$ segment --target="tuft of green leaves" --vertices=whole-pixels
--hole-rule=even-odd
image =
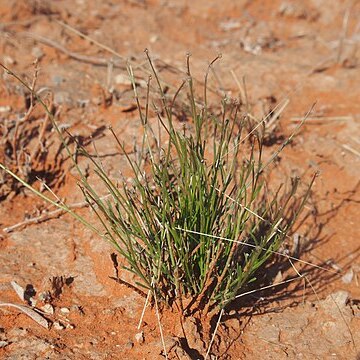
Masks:
[[[160,97],[161,109],[154,105],[160,131],[157,135],[150,125],[149,112],[152,92],[150,77],[148,83],[145,108],[141,107],[131,66],[129,70],[144,132],[141,150],[137,157],[127,154],[123,144],[111,128],[112,133],[127,159],[134,176],[131,185],[123,179],[111,179],[100,162],[85,149],[81,148],[82,153],[89,158],[99,179],[107,188],[110,197],[101,198],[79,168],[81,191],[99,220],[102,230],[91,224],[64,204],[57,204],[102,237],[112,243],[124,259],[124,268],[136,275],[136,287],[150,291],[154,296],[171,306],[175,304],[186,314],[200,310],[205,313],[226,306],[245,287],[256,279],[256,273],[265,267],[270,257],[279,250],[288,235],[306,200],[310,187],[300,202],[294,200],[299,180],[292,181],[291,190],[280,194],[280,189],[272,196],[265,187],[264,168],[269,164],[262,161],[263,141],[260,133],[254,132],[246,144],[241,137],[246,117],[241,113],[239,104],[223,99],[221,115],[214,116],[207,106],[206,91],[207,73],[205,79],[204,105],[200,108],[196,98],[188,60],[187,65],[188,79],[184,81],[171,100],[166,96],[152,61],[148,57]],[[180,129],[174,119],[173,108],[178,95],[187,87],[191,122],[190,129]],[[64,145],[72,158],[74,158],[64,139]],[[52,118],[54,126],[58,131],[57,122]],[[38,193],[45,200],[55,202]]]

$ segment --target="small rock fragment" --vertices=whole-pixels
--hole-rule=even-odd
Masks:
[[[344,310],[349,299],[349,293],[346,291],[341,290],[336,292],[335,292],[327,296],[325,300],[321,301],[319,304],[324,311],[336,319],[339,315],[339,308],[345,316],[345,314]],[[350,307],[348,310],[350,311]]]
[[[6,347],[9,343],[6,341],[0,341],[0,348],[2,348]]]
[[[35,307],[37,303],[37,300],[32,297],[30,297],[29,300],[29,305],[32,305],[30,306]]]
[[[77,105],[81,108],[85,108],[90,102],[90,100],[88,99],[81,99],[77,100]]]
[[[275,284],[280,283],[283,279],[283,275],[280,269],[274,279],[273,283]]]
[[[54,94],[54,103],[58,105],[62,105],[64,104],[71,105],[72,103],[72,101],[70,93],[65,91],[59,91]]]
[[[121,74],[117,74],[119,75],[116,75],[114,80],[116,84],[121,85],[131,85],[131,80],[130,80],[128,75]]]
[[[171,350],[174,352],[179,360],[188,360],[189,358],[188,354],[185,351],[180,345],[175,345]],[[211,353],[210,357],[213,356]]]
[[[335,292],[331,295],[330,295],[332,300],[336,302],[337,305],[341,308],[341,307],[345,307],[349,298],[349,293],[346,291],[341,291],[343,290]]]
[[[258,332],[257,336],[262,339],[266,341],[268,341],[272,343],[276,343],[279,341],[280,335],[280,329],[273,324],[270,325],[266,326],[265,326]]]
[[[44,313],[48,314],[52,314],[50,315],[54,314],[54,307],[50,304],[45,304],[45,305],[41,307],[41,309]]]
[[[64,78],[62,76],[58,75],[54,75],[53,77],[52,75],[52,82],[53,82],[55,86],[59,86],[64,82]]]
[[[330,260],[330,261],[327,262],[334,270],[340,272],[342,270],[340,266],[334,262]]]
[[[339,323],[339,321],[327,321],[321,324],[323,325],[321,326],[324,336],[328,343],[334,345],[338,347],[343,346],[347,343],[349,343],[349,335],[346,330],[346,325],[343,323],[345,322]]]
[[[39,293],[38,298],[40,301],[47,302],[51,300],[51,295],[49,291],[46,291]]]
[[[149,40],[151,44],[152,43],[155,43],[157,40],[158,42],[159,36],[157,35],[152,35]]]
[[[4,113],[12,111],[11,110],[11,106],[0,106],[0,113]]]
[[[103,315],[113,315],[115,314],[115,310],[113,309],[104,309],[102,312]]]
[[[93,339],[89,341],[89,344],[93,346],[95,346],[99,343],[98,339],[94,338]]]
[[[16,64],[16,59],[15,61],[12,57],[8,56],[4,55],[6,56],[3,56],[3,61],[7,66]]]
[[[65,329],[65,326],[59,322],[57,321],[53,323],[53,326],[55,330],[61,330]]]
[[[60,310],[61,313],[64,314],[69,314],[70,313],[70,309],[65,307],[62,307]]]
[[[284,1],[286,2],[281,3],[279,8],[278,10],[278,14],[285,17],[290,17],[298,19],[303,19],[307,20],[312,21],[316,20],[319,16],[319,12],[312,8],[306,8],[300,1],[297,5],[297,2],[293,3],[289,1]]]
[[[240,21],[234,20],[229,20],[231,21],[227,21],[221,22],[219,26],[221,30],[226,31],[230,31],[235,30],[241,28],[241,24]]]
[[[84,311],[81,306],[77,305],[72,305],[70,308],[70,310],[77,313],[81,315],[84,315]]]
[[[140,344],[144,343],[144,334],[142,330],[140,333],[135,334],[135,340]]]
[[[19,340],[19,339],[24,337],[28,333],[26,329],[20,328],[15,328],[7,332],[7,336],[8,336],[10,340],[14,342]]]
[[[68,329],[75,329],[75,325],[71,324],[67,324],[66,327]]]
[[[291,252],[293,256],[297,257],[299,256],[300,244],[300,234],[296,233],[293,236],[293,243],[292,247]]]
[[[134,343],[132,341],[128,341],[125,345],[125,347],[124,345],[125,349],[129,350],[133,348],[134,347]]]
[[[352,282],[354,275],[353,269],[350,269],[347,273],[343,275],[341,279],[342,279],[342,282],[346,284],[350,284]]]
[[[15,281],[11,281],[10,283],[15,292],[22,301],[25,301],[25,289],[21,286]]]
[[[201,353],[202,353],[206,350],[206,346],[200,334],[199,326],[194,318],[187,318],[183,325],[184,330],[188,343],[191,348],[195,349]]]
[[[32,56],[33,56],[38,59],[41,60],[39,59],[43,58],[44,54],[43,50],[39,47],[33,47],[31,51]]]

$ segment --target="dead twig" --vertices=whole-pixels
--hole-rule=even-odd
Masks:
[[[321,116],[314,116],[312,117],[308,117],[307,120],[306,124],[308,124],[311,122],[316,122],[335,121],[352,121],[354,117],[350,116],[327,116],[329,117]],[[289,121],[296,122],[301,122],[303,119],[303,117],[293,117],[289,119],[291,120]]]
[[[38,313],[32,309],[28,307],[23,305],[10,303],[0,302],[0,307],[4,306],[8,307],[12,307],[17,309],[21,311],[32,319],[47,330],[49,328],[49,324],[47,320]]]
[[[24,117],[17,121],[15,127],[13,141],[12,145],[13,151],[13,153],[15,157],[16,166],[20,171],[19,166],[19,157],[17,153],[17,145],[18,133],[20,125],[28,121],[30,117],[34,107],[34,103],[35,101],[33,93],[35,90],[35,88],[39,73],[38,61],[36,60],[35,59],[34,66],[34,73],[31,86],[30,103],[30,105]]]
[[[36,224],[52,219],[59,217],[65,213],[68,212],[64,209],[57,209],[42,215],[36,217],[30,218],[18,223],[8,227],[6,227],[2,230],[6,233],[10,233],[18,229],[26,226],[32,224]],[[82,202],[75,203],[67,206],[70,209],[77,209],[87,207],[91,204],[85,201]],[[109,196],[110,195],[106,195],[100,198],[103,199]]]
[[[122,61],[125,62],[124,68],[126,68],[126,64],[128,60],[126,59],[120,54],[116,51],[110,47],[90,37],[83,33],[66,23],[58,20],[55,20],[59,25],[72,32],[76,34],[83,39],[87,40],[89,42],[110,53],[115,56]],[[187,75],[186,71],[184,71],[160,59],[154,59],[158,63],[160,67],[165,68],[179,74]],[[132,68],[135,69],[139,69],[143,70],[147,75],[152,73],[144,65],[148,63],[147,61],[137,65]],[[97,65],[108,66],[109,61],[107,60],[100,59],[103,63]],[[208,85],[208,90],[218,95],[218,91],[209,86]],[[112,66],[115,67],[122,67],[119,65],[119,61],[113,61]],[[198,82],[199,84],[204,85],[204,82],[193,77],[194,81]],[[173,89],[172,85],[164,81],[164,85],[168,86],[169,88]]]
[[[77,53],[69,50],[57,42],[53,40],[37,34],[30,32],[21,32],[16,35],[25,37],[30,38],[47,46],[54,48],[72,58],[76,60],[94,65],[101,66],[108,66],[109,60],[104,58],[89,56]],[[126,69],[126,65],[122,61],[116,60],[112,60],[113,67],[120,68],[124,70]]]
[[[30,25],[34,23],[43,18],[42,16],[36,16],[29,19],[17,21],[14,21],[2,23],[0,25],[0,30],[5,29],[9,27],[16,26],[21,26],[25,27]]]
[[[345,144],[342,144],[342,147],[348,151],[359,157],[360,157],[360,152],[357,151],[351,147]]]
[[[214,342],[217,331],[220,324],[221,320],[222,317],[224,312],[224,308],[222,308],[219,315],[215,328],[210,341],[205,357],[205,360],[208,358],[212,347],[213,342]]]
[[[105,50],[112,54],[126,63],[126,59],[120,54],[111,48],[105,45],[86,35],[78,30],[67,24],[59,20],[55,20],[55,22],[67,29],[73,32],[82,38],[85,39],[91,43],[92,43]]]
[[[346,38],[348,29],[350,15],[351,13],[351,11],[354,1],[350,1],[350,2],[346,10],[344,15],[343,20],[341,35],[339,40],[339,44],[337,56],[337,63],[339,64],[341,61],[342,54],[344,46],[344,42]]]
[[[38,158],[39,154],[43,153],[46,151],[44,138],[47,127],[50,121],[50,117],[48,113],[46,113],[46,114],[41,127],[38,138],[38,143],[36,147],[31,156],[31,158],[38,161]],[[54,104],[53,95],[54,94],[50,93],[49,105],[48,107],[50,112],[53,113],[55,110]],[[55,112],[54,117],[55,118],[59,115],[60,109],[60,108]]]

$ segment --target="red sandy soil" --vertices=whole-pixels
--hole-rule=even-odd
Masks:
[[[314,110],[291,145],[285,149],[269,174],[274,183],[298,174],[306,183],[314,172],[319,171],[310,201],[306,206],[307,219],[297,231],[310,246],[303,259],[340,272],[310,271],[308,277],[281,288],[273,288],[245,298],[223,317],[208,358],[217,359],[357,359],[360,353],[359,218],[360,140],[360,52],[360,2],[314,0],[298,1],[243,1],[89,0],[28,1],[0,0],[0,61],[31,82],[34,69],[33,60],[38,57],[40,70],[36,89],[48,87],[54,95],[53,102],[59,123],[88,145],[91,135],[95,139],[99,154],[111,154],[103,158],[104,166],[113,175],[125,167],[125,161],[109,138],[107,126],[111,125],[131,150],[135,140],[139,138],[140,125],[131,88],[126,81],[126,58],[131,62],[141,85],[147,78],[149,69],[143,50],[148,48],[162,77],[173,91],[185,77],[185,56],[191,52],[192,71],[200,89],[208,63],[221,52],[223,57],[216,65],[209,84],[216,91],[210,95],[211,101],[220,101],[222,93],[237,98],[239,91],[231,71],[241,80],[244,76],[253,114],[259,118],[288,98],[290,102],[278,119],[273,142],[266,147],[266,155],[270,156],[280,144],[277,140],[290,134],[301,117],[316,103]],[[24,287],[33,285],[37,308],[44,306],[38,294],[54,289],[48,279],[60,276],[72,280],[51,303],[56,313],[44,316],[54,324],[48,331],[33,320],[14,308],[0,306],[0,359],[165,359],[155,308],[147,308],[141,328],[137,328],[145,300],[140,295],[109,278],[115,274],[110,255],[113,249],[66,215],[39,223],[22,226],[9,233],[3,229],[53,209],[7,178],[0,185],[0,302],[23,303],[9,285],[12,280]],[[160,315],[168,359],[204,359],[217,319],[189,319],[181,326],[179,313],[164,309]],[[82,202],[82,195],[76,188],[76,180],[64,153],[57,154],[60,143],[49,126],[42,137],[48,150],[47,157],[34,162],[38,175],[46,179],[59,196],[71,203]],[[9,156],[15,123],[26,111],[24,90],[12,77],[2,72],[0,83],[1,163]],[[40,107],[36,107],[29,121],[21,126],[20,143],[30,149],[36,147],[44,115]],[[68,24],[97,42],[82,38],[63,24]],[[285,276],[297,276],[290,265]],[[115,65],[109,76],[108,64],[111,60]],[[122,278],[132,281],[131,275],[121,273]],[[33,185],[39,188],[40,182],[33,177]],[[6,135],[5,127],[13,129]]]

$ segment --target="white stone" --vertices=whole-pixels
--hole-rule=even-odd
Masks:
[[[116,75],[114,80],[116,84],[121,85],[131,85],[131,80],[130,80],[128,75],[123,74],[120,74]]]
[[[140,333],[135,334],[135,339],[139,344],[140,342],[140,344],[144,342],[144,334],[142,330]]]
[[[343,275],[341,279],[342,279],[342,282],[346,284],[350,284],[352,282],[354,274],[353,269],[350,269],[347,273]]]
[[[57,321],[53,323],[53,326],[55,330],[64,330],[65,328],[65,326],[59,322]]]
[[[54,307],[50,304],[45,304],[45,305],[41,307],[41,309],[44,313],[48,314],[52,314],[50,315],[54,314]]]
[[[60,312],[63,314],[69,314],[70,312],[69,308],[63,307],[60,309]]]

